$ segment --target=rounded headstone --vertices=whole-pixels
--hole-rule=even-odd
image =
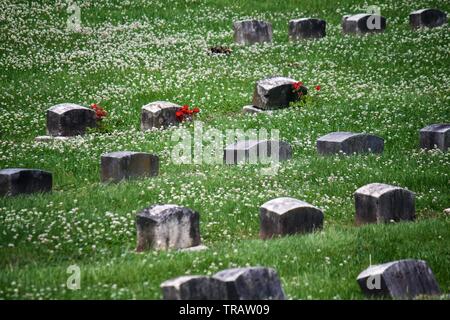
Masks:
[[[382,153],[384,148],[384,140],[377,136],[363,133],[341,132],[334,132],[318,138],[317,143],[316,142],[318,154],[325,155],[343,153],[349,155],[357,153],[357,154],[364,153]]]
[[[371,183],[360,188],[354,193],[355,201],[355,210],[356,208],[355,219],[357,224],[376,223],[381,223],[393,221],[411,221],[415,219],[415,194],[408,190],[395,186],[379,183]]]
[[[199,214],[191,209],[175,205],[168,204],[164,205],[154,205],[139,212],[136,216],[137,240],[137,252],[152,249],[164,250],[171,249],[181,249],[200,245]]]
[[[411,12],[409,16],[410,24],[411,28],[417,28],[426,27],[431,28],[440,26],[447,23],[447,14],[440,10],[436,9],[426,8],[427,9],[422,9]]]
[[[176,117],[176,113],[182,106],[169,102],[165,101],[156,101],[143,106],[141,110],[141,130],[144,131],[150,130],[156,128],[156,129],[165,128],[169,126],[177,125],[179,122]]]
[[[271,42],[273,33],[271,24],[267,22],[263,21],[253,20],[244,20],[240,21],[233,22],[234,37],[234,41],[239,44],[251,45],[257,43]]]
[[[266,110],[270,110],[288,107],[291,102],[299,101],[299,96],[293,89],[292,85],[298,81],[291,78],[275,76],[260,80],[256,82],[253,96],[252,105],[260,109]],[[303,85],[300,89],[303,95],[307,95],[307,88]]]
[[[300,233],[308,233],[322,228],[324,217],[323,212],[310,204],[303,201],[288,197],[281,197],[269,201],[263,204],[260,209],[260,237],[263,239],[268,239],[277,236],[281,236],[292,235]]]
[[[227,300],[227,293],[225,283],[221,281],[208,276],[182,276],[177,278],[165,281],[160,286],[163,293],[163,299],[168,300]]]
[[[118,182],[125,179],[144,177],[157,176],[159,171],[159,157],[155,155],[141,152],[120,151],[104,154],[101,157],[101,178],[102,182]]]
[[[47,118],[47,134],[53,136],[68,136],[85,135],[87,128],[92,128],[96,127],[96,115],[95,111],[79,105],[68,103],[64,103],[62,104],[56,105],[48,109],[46,114]]]
[[[0,196],[14,196],[22,194],[26,194],[50,192],[52,189],[52,174],[43,170],[15,168],[6,169],[0,170]]]
[[[371,266],[358,275],[357,281],[363,293],[368,296],[387,296],[396,299],[411,299],[419,295],[436,296],[441,293],[437,282],[431,270],[425,261],[419,260],[406,259],[378,265]]]
[[[321,38],[326,36],[326,21],[320,19],[312,18],[303,18],[301,19],[294,19],[289,21],[288,31],[289,39],[292,40],[297,40],[315,38]]]
[[[274,269],[261,267],[248,267],[246,268],[237,268],[224,270],[217,273],[212,277],[225,283],[226,287],[228,300],[284,300],[285,296],[277,273]]]
[[[362,13],[361,14],[351,15],[347,15],[342,18],[342,30],[344,33],[361,34],[380,32],[383,32],[386,28],[386,18],[382,16],[374,14]]]
[[[443,151],[447,151],[450,146],[450,124],[433,124],[420,130],[419,135],[421,148],[426,149],[432,149],[437,148]]]
[[[289,160],[292,156],[292,147],[287,142],[275,140],[242,140],[227,146],[224,150],[224,164],[233,164],[246,163],[255,164],[264,162],[269,159],[275,162]]]

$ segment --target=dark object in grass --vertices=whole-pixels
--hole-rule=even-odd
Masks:
[[[56,105],[47,110],[47,133],[52,136],[69,136],[84,135],[88,128],[95,128],[97,124],[95,111],[75,104],[67,103]]]
[[[52,174],[45,171],[33,169],[10,168],[12,169],[6,169],[0,170],[0,196],[14,196],[22,194],[27,194],[49,192],[52,190]]]
[[[342,132],[333,132],[319,138],[316,143],[318,153],[322,155],[329,155],[341,153],[348,155],[370,153],[382,153],[384,149],[384,140],[376,135],[362,133]]]
[[[294,19],[289,21],[288,31],[289,39],[292,40],[312,39],[317,38],[321,38],[326,36],[326,21],[320,19],[312,18],[303,18],[301,19]]]
[[[409,14],[410,26],[414,29],[425,27],[432,28],[437,27],[443,25],[447,23],[447,14],[441,10],[435,9],[430,9],[426,8],[428,9],[423,9],[412,12]]]
[[[386,28],[387,22],[385,17],[378,15],[374,14],[360,13],[362,14],[351,15],[347,15],[342,18],[342,29],[343,33],[360,34],[383,32]]]
[[[212,55],[222,54],[225,55],[229,55],[231,54],[233,50],[231,48],[223,46],[214,46],[209,48],[209,53]]]
[[[420,138],[420,147],[428,150],[432,149],[437,148],[443,151],[443,152],[447,151],[450,147],[450,124],[432,124],[420,130],[419,134]]]
[[[119,182],[126,179],[145,177],[157,176],[159,172],[159,157],[152,154],[139,152],[122,151],[118,152],[114,152],[101,155],[101,182]]]

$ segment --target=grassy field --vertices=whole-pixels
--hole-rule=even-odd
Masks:
[[[159,284],[170,278],[186,274],[210,274],[229,267],[256,265],[273,267],[278,271],[286,294],[292,299],[362,299],[355,277],[370,264],[408,258],[425,259],[432,269],[443,292],[450,292],[450,217],[442,212],[450,206],[450,153],[419,150],[418,130],[428,124],[450,122],[450,34],[448,25],[430,30],[411,31],[408,24],[408,14],[415,9],[434,7],[450,12],[449,1],[380,1],[381,14],[389,19],[386,32],[365,37],[342,35],[340,27],[341,15],[363,11],[360,2],[351,0],[279,1],[188,0],[184,1],[80,1],[82,33],[66,32],[66,1],[5,1],[0,2],[0,168],[31,167],[52,171],[54,178],[54,191],[50,194],[0,199],[0,299],[161,299]],[[172,163],[171,157],[173,129],[143,133],[139,129],[140,110],[143,105],[156,100],[165,100],[199,107],[204,129],[215,128],[220,130],[261,128],[280,130],[280,138],[293,146],[293,159],[283,163],[276,176],[262,176],[259,166],[235,166]],[[175,203],[200,211],[202,241],[210,250],[195,253],[167,252],[135,253],[136,235],[134,220],[136,212],[154,203]],[[406,187],[416,193],[417,222],[355,227],[353,193],[358,188],[374,181]],[[321,232],[266,241],[259,240],[259,206],[280,195],[302,199],[324,210],[325,226]],[[97,101],[108,111],[109,133],[95,133],[68,141],[47,144],[33,142],[36,136],[45,134],[45,110],[63,101],[87,105]],[[241,115],[242,106],[250,104],[255,81],[271,75],[288,76],[304,82],[308,87],[321,86],[314,103],[304,107],[283,110],[271,115]],[[159,177],[108,185],[99,183],[99,160],[102,153],[121,150],[153,152],[160,156],[161,165]],[[315,142],[318,137],[333,131],[369,132],[385,138],[385,152],[381,155],[320,157],[316,153]],[[232,21],[251,17],[272,21],[274,29],[274,43],[247,47],[233,45]],[[290,19],[306,16],[319,17],[327,20],[327,37],[316,41],[288,42],[286,25]],[[81,268],[81,290],[71,291],[66,288],[67,268],[74,263]],[[230,56],[210,56],[206,50],[213,45],[225,45],[234,49]],[[182,125],[193,134],[193,122]]]

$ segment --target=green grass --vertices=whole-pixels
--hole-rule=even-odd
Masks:
[[[450,35],[448,25],[435,29],[415,31],[409,29],[407,17],[410,11],[424,7],[435,7],[450,12],[448,1],[418,1],[410,4],[392,0],[380,2],[381,12],[388,20],[388,29],[384,33],[365,37],[341,35],[340,16],[360,11],[358,1],[210,1],[136,1],[128,5],[118,1],[85,2],[81,10],[84,33],[74,34],[65,32],[66,12],[51,1],[34,3],[11,1],[1,2],[0,37],[0,167],[34,167],[52,171],[54,178],[54,191],[50,194],[0,199],[0,299],[161,298],[159,283],[183,274],[210,274],[229,267],[252,265],[270,266],[277,269],[288,297],[296,299],[363,299],[355,279],[369,264],[408,258],[427,260],[443,291],[450,292],[449,260],[450,218],[441,212],[450,205],[450,155],[439,151],[423,152],[418,147],[418,130],[428,124],[450,121]],[[294,158],[283,163],[277,176],[261,176],[259,166],[198,165],[173,163],[170,154],[176,143],[170,140],[173,130],[143,133],[139,131],[140,108],[154,100],[166,100],[200,107],[204,130],[215,128],[220,130],[261,128],[280,130],[280,138],[293,146]],[[175,203],[200,211],[202,240],[210,250],[194,253],[164,252],[134,253],[135,239],[134,213],[154,203]],[[416,193],[417,222],[359,227],[354,226],[353,193],[358,187],[374,181],[406,187]],[[323,232],[268,241],[258,240],[260,205],[278,196],[289,196],[306,201],[323,209],[325,216]],[[82,139],[52,144],[35,143],[34,138],[45,133],[45,109],[62,101],[87,105],[99,101],[107,109],[113,132],[106,134],[91,134]],[[275,73],[303,81],[310,88],[319,83],[322,87],[313,105],[280,111],[273,115],[248,116],[240,113],[242,106],[250,103],[255,81]],[[159,177],[106,185],[99,183],[99,160],[102,153],[119,150],[154,152],[160,156],[161,168]],[[315,149],[315,140],[322,135],[337,130],[375,133],[385,139],[385,152],[381,155],[319,157]],[[272,44],[243,47],[232,44],[232,21],[252,16],[273,22],[274,40]],[[291,43],[287,41],[287,21],[304,16],[315,16],[327,20],[327,37],[320,40]],[[81,291],[66,290],[67,267],[73,264],[81,267]],[[228,45],[234,50],[230,56],[212,57],[205,53],[210,45]],[[187,123],[182,126],[193,134],[193,123]]]

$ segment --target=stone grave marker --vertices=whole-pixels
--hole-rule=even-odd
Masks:
[[[262,267],[248,267],[244,268],[237,268],[224,270],[217,273],[212,277],[226,283],[227,300],[284,300],[285,296],[277,273],[274,269]]]
[[[421,148],[426,149],[432,149],[437,148],[443,151],[447,151],[450,146],[450,124],[433,124],[420,130],[419,134],[420,144]]]
[[[303,201],[288,197],[281,197],[269,201],[263,204],[260,209],[260,237],[263,239],[269,239],[275,236],[281,236],[292,235],[300,233],[308,233],[322,228],[324,216],[321,210]]]
[[[353,154],[370,153],[382,153],[384,148],[384,140],[377,136],[363,133],[341,132],[334,132],[323,136],[318,139],[316,144],[318,153],[322,155],[327,155],[341,153],[349,155]]]
[[[432,28],[437,27],[443,25],[447,23],[447,14],[440,10],[436,9],[426,8],[427,9],[422,9],[411,12],[409,16],[410,26],[414,29],[424,27]]]
[[[165,101],[157,101],[148,104],[142,107],[141,114],[141,130],[144,131],[150,130],[155,128],[158,129],[165,128],[170,126],[177,125],[179,122],[176,117],[176,113],[182,106],[169,102]]]
[[[380,183],[371,183],[360,188],[354,193],[356,210],[355,219],[357,224],[376,223],[381,223],[393,221],[411,221],[415,219],[415,196],[413,192],[399,187]]]
[[[47,133],[51,136],[61,136],[66,137],[80,135],[84,135],[87,129],[96,127],[96,114],[94,110],[85,107],[70,103],[62,103],[54,106],[48,109],[46,114],[47,118]]]
[[[342,21],[342,31],[347,34],[365,34],[370,33],[383,32],[386,28],[386,18],[382,16],[374,14],[362,13],[361,14],[351,15],[347,15],[343,16]]]
[[[283,141],[271,140],[242,140],[227,146],[224,150],[224,164],[231,164],[248,163],[253,164],[265,162],[268,158],[277,161],[282,161],[290,159],[292,156],[292,147],[287,143]]]
[[[162,283],[161,287],[163,294],[163,299],[168,300],[227,300],[227,293],[225,283],[221,281],[208,276],[183,276],[168,280]]]
[[[241,20],[233,23],[234,37],[234,41],[239,44],[250,45],[258,43],[272,42],[272,34],[273,36],[272,25],[269,23],[264,21],[252,20]]]
[[[424,260],[417,260],[407,259],[371,266],[358,275],[357,281],[363,293],[368,296],[388,296],[394,299],[411,299],[420,295],[435,296],[440,295],[440,289],[432,271]]]
[[[152,249],[162,250],[173,249],[180,249],[199,246],[201,242],[200,238],[199,219],[199,214],[191,209],[169,204],[164,205],[154,205],[147,208],[140,212],[136,215],[137,241],[137,246],[136,250],[139,252]]]
[[[52,191],[52,174],[43,170],[33,169],[10,168],[6,169],[0,170],[0,196],[15,196],[23,194],[42,193]]]
[[[312,18],[303,18],[301,19],[294,19],[289,21],[288,31],[289,39],[292,40],[296,40],[316,38],[321,38],[326,36],[326,21],[320,19]]]
[[[102,182],[120,182],[121,180],[135,178],[157,176],[159,172],[159,157],[155,155],[141,152],[120,151],[118,152],[114,152],[103,154],[101,157],[101,178]]]

